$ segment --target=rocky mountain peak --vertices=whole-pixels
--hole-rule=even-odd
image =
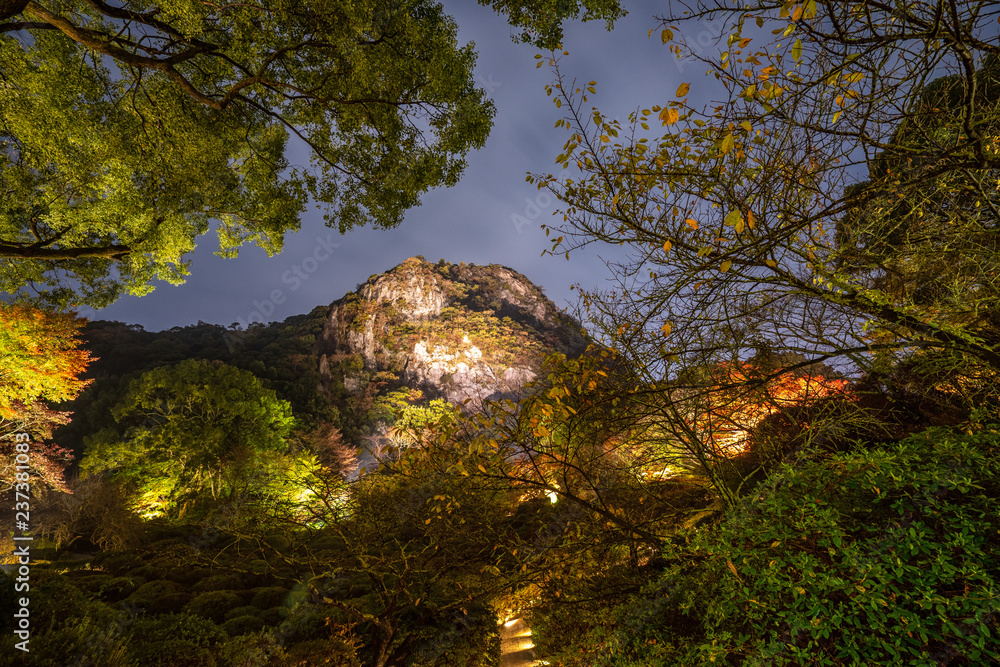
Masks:
[[[578,324],[560,310],[525,276],[507,267],[426,262],[422,257],[411,258],[383,274],[373,276],[355,291],[333,303],[317,345],[322,378],[329,385],[341,382],[350,393],[359,393],[376,375],[423,391],[428,398],[444,398],[460,404],[469,399],[474,406],[488,397],[515,392],[536,376],[545,353],[557,351],[573,356],[582,352],[586,344]]]

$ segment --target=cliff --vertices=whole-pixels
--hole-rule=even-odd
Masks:
[[[562,312],[522,274],[500,265],[479,266],[441,262],[433,264],[414,256],[384,274],[372,276],[354,292],[333,303],[316,344],[320,374],[325,387],[333,391],[339,382],[351,394],[360,394],[375,377],[422,391],[427,398],[441,398],[475,408],[484,399],[517,393],[525,383],[536,377],[543,355],[554,350],[573,356],[581,353],[586,345],[578,324]]]

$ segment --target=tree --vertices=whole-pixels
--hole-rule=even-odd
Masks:
[[[618,0],[575,0],[567,2],[566,0],[479,0],[480,5],[490,5],[499,13],[507,16],[508,23],[522,31],[515,39],[524,42],[529,42],[541,48],[550,49],[557,49],[562,40],[562,24],[566,19],[576,18],[583,9],[583,21],[603,19],[609,31],[616,20],[627,14]]]
[[[16,481],[15,454],[16,434],[25,434],[35,439],[30,448],[29,462],[32,481],[65,491],[64,470],[73,457],[69,451],[51,442],[53,428],[68,423],[71,413],[53,410],[47,403],[74,399],[91,381],[79,378],[90,361],[90,352],[80,349],[79,332],[85,321],[72,313],[59,313],[37,309],[24,304],[0,304],[0,449],[4,462],[0,478],[0,493],[12,489]]]
[[[327,206],[327,221],[343,231],[362,224],[392,228],[428,188],[457,183],[467,151],[484,145],[494,108],[471,83],[475,56],[471,46],[458,47],[454,22],[431,0],[354,3],[337,0],[292,0],[258,5],[218,5],[171,0],[155,5],[76,0],[55,5],[31,1],[5,3],[0,14],[0,142],[4,151],[0,171],[0,289],[10,292],[29,288],[43,301],[107,306],[122,294],[147,294],[155,278],[178,284],[188,272],[184,258],[213,219],[218,221],[219,254],[232,257],[243,242],[253,242],[271,254],[280,251],[284,232],[296,229],[308,197]],[[310,151],[311,169],[291,164],[285,155],[290,137]]]
[[[78,378],[91,359],[88,351],[79,349],[79,332],[85,321],[71,313],[59,313],[42,310],[23,304],[0,304],[0,402],[0,419],[10,419],[15,415],[15,404],[25,404],[38,400],[58,402],[73,399],[90,381]]]
[[[626,246],[610,265],[618,282],[613,290],[582,293],[590,324],[640,369],[652,392],[682,376],[685,368],[733,367],[762,349],[804,357],[804,364],[827,362],[846,377],[886,378],[902,361],[934,355],[932,382],[951,381],[947,390],[959,413],[978,404],[995,405],[995,377],[1000,368],[1000,343],[994,324],[997,253],[996,192],[1000,162],[992,139],[998,116],[994,62],[999,49],[988,35],[998,11],[987,3],[956,3],[947,13],[936,3],[818,3],[698,3],[663,19],[661,38],[678,57],[687,52],[680,22],[710,19],[725,22],[725,51],[702,59],[723,88],[724,99],[702,111],[688,104],[689,83],[681,84],[673,101],[637,110],[626,127],[585,105],[596,84],[579,85],[566,79],[552,59],[556,79],[549,91],[568,112],[561,124],[571,135],[556,163],[579,170],[579,179],[537,174],[533,178],[565,202],[565,223],[550,228],[557,233],[552,252],[569,252],[591,243]],[[761,381],[759,377],[744,385],[748,392]],[[675,417],[690,413],[682,405]]]
[[[246,472],[263,465],[268,456],[286,451],[285,439],[294,424],[290,407],[249,372],[219,363],[188,360],[175,365],[155,368],[131,382],[123,399],[111,409],[118,427],[104,429],[85,439],[85,454],[80,468],[91,475],[107,469],[117,478],[133,481],[139,490],[141,509],[148,514],[183,511],[187,502],[210,495],[213,500],[246,486]]]

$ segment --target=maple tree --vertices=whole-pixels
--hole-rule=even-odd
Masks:
[[[61,313],[37,309],[27,304],[0,304],[0,454],[3,458],[3,466],[0,472],[0,491],[8,491],[15,483],[15,436],[21,432],[33,437],[30,453],[31,476],[33,480],[63,491],[68,491],[63,478],[64,470],[73,457],[68,450],[46,440],[52,439],[52,429],[69,422],[71,413],[52,409],[47,403],[74,399],[91,381],[80,378],[90,360],[90,353],[80,347],[79,333],[86,320],[71,313]]]
[[[728,368],[715,369],[715,383],[704,390],[708,400],[707,408],[691,416],[696,428],[707,433],[712,447],[721,456],[732,456],[746,450],[752,433],[765,419],[789,408],[803,407],[822,399],[846,394],[851,384],[848,380],[815,374],[777,371],[769,376],[751,362],[740,362]]]

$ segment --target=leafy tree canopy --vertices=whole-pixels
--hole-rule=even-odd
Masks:
[[[285,439],[294,424],[290,407],[250,373],[218,362],[187,360],[176,365],[159,367],[144,374],[130,384],[124,398],[111,409],[118,427],[104,429],[85,440],[86,452],[80,468],[91,473],[109,469],[117,476],[134,480],[140,487],[146,505],[161,507],[172,501],[209,491],[215,497],[233,486],[233,473],[244,469],[247,462],[285,448]]]
[[[604,20],[608,29],[612,27],[615,21],[627,13],[617,0],[478,0],[481,5],[491,5],[497,12],[506,16],[510,24],[522,32],[515,38],[523,42],[529,42],[541,48],[554,49],[560,45],[563,36],[562,25],[565,20],[575,18],[583,12],[582,20]]]
[[[13,488],[17,480],[16,467],[17,434],[26,434],[38,440],[51,439],[53,428],[68,423],[71,413],[53,410],[46,402],[60,402],[75,398],[91,381],[79,378],[90,361],[90,353],[80,349],[79,332],[85,321],[70,313],[57,313],[36,309],[23,304],[0,304],[0,455],[4,463],[0,466],[0,492]],[[69,451],[54,444],[35,441],[30,445],[29,463],[32,477],[45,485],[65,490],[63,473],[72,456]]]
[[[90,354],[85,350],[78,349],[80,342],[77,336],[85,321],[72,314],[47,312],[21,304],[0,304],[0,419],[12,419],[16,411],[16,405],[28,403],[41,399],[58,402],[74,398],[89,382],[78,378],[89,362]]]
[[[167,0],[158,3],[79,1],[55,3],[9,2],[0,7],[0,253],[0,289],[11,292],[27,288],[49,303],[106,306],[123,294],[147,294],[155,278],[179,284],[188,272],[184,259],[213,219],[218,221],[219,254],[232,257],[242,243],[253,242],[273,254],[281,249],[284,232],[298,228],[300,215],[309,197],[328,206],[327,221],[342,231],[365,224],[392,228],[428,188],[457,183],[466,151],[484,145],[494,108],[473,85],[474,51],[457,43],[455,23],[431,0],[347,2],[340,0],[284,0],[260,6]],[[288,163],[286,149],[290,137],[310,151],[310,167]]]

